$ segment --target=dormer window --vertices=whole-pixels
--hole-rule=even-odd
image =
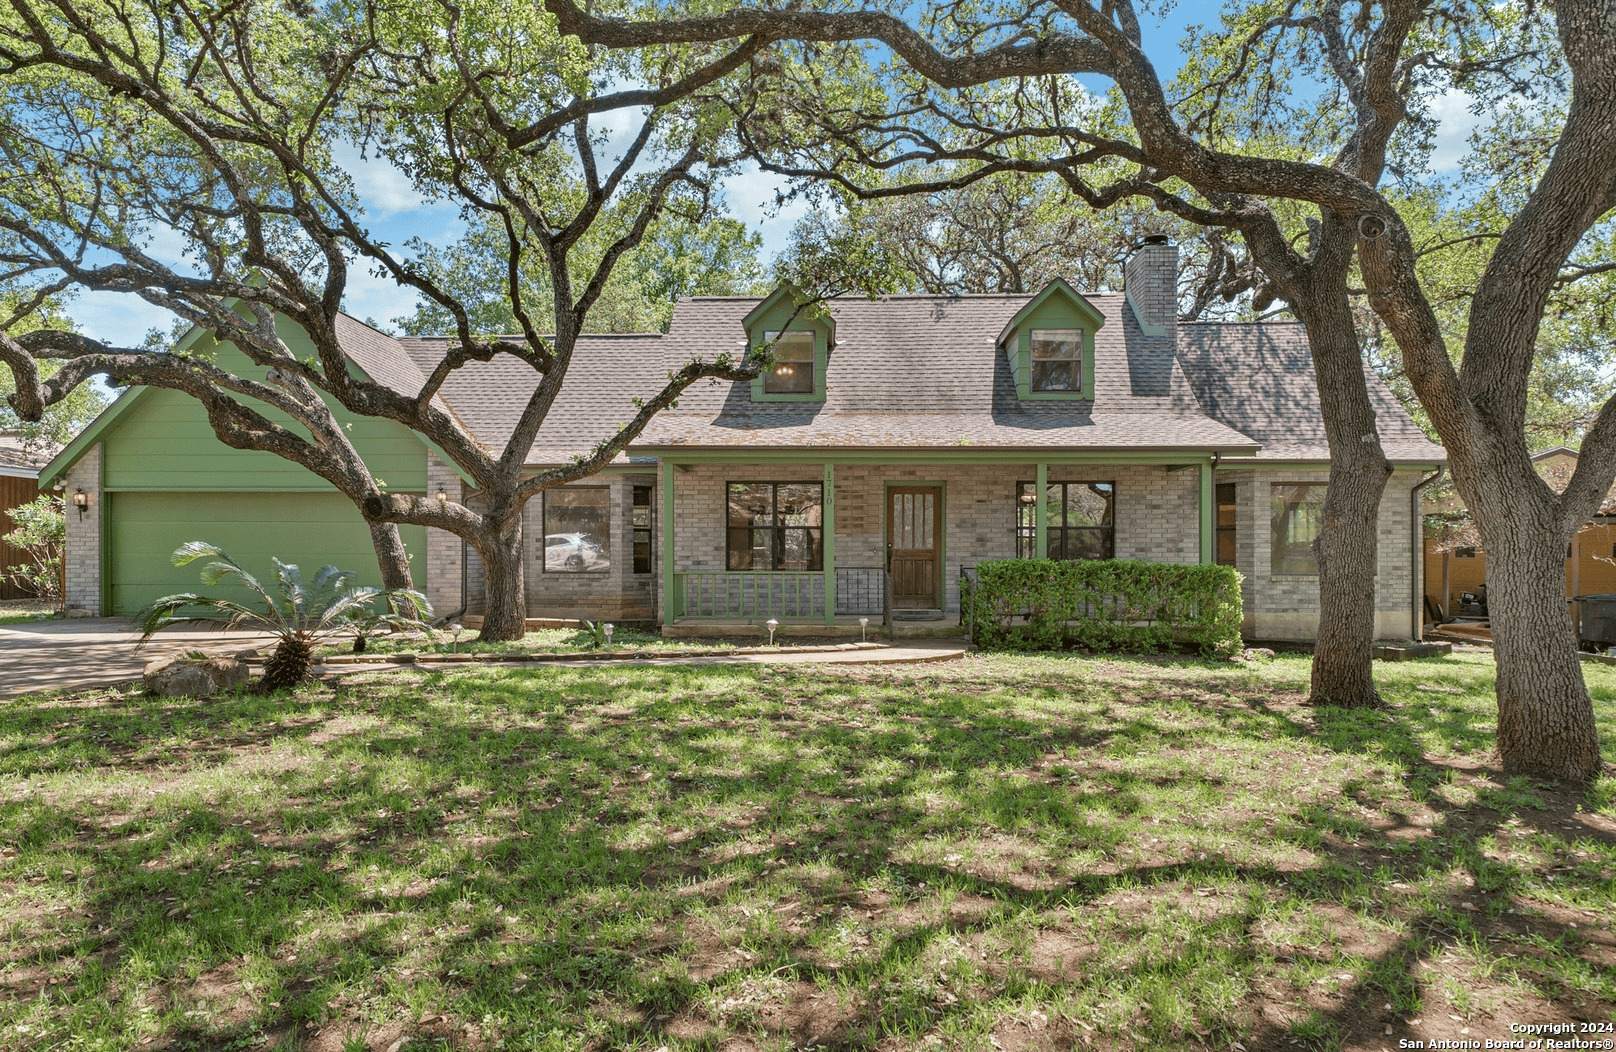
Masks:
[[[781,332],[767,330],[764,334],[765,343],[772,347],[774,365],[763,375],[763,391],[767,394],[813,394],[815,387],[815,338],[813,332],[801,331]]]
[[[1036,392],[1079,392],[1083,390],[1083,330],[1074,328],[1036,328],[1031,330],[1031,391]]]

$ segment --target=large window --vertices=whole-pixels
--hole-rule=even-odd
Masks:
[[[727,484],[727,567],[731,570],[784,570],[815,571],[823,569],[822,506],[822,483],[738,483]]]
[[[769,331],[764,333],[765,343],[772,346],[774,364],[763,377],[763,391],[768,394],[812,394],[814,390],[814,351],[815,337],[812,332],[789,332]]]
[[[1077,392],[1083,389],[1082,365],[1083,335],[1082,329],[1033,329],[1030,334],[1031,350],[1031,390],[1035,392]]]
[[[565,487],[545,491],[544,497],[544,572],[564,573],[603,572],[610,569],[610,529],[611,509],[610,490],[606,487]]]
[[[1312,543],[1319,533],[1322,521],[1322,507],[1326,486],[1316,484],[1275,484],[1271,486],[1271,523],[1272,553],[1271,572],[1275,574],[1316,575],[1318,571]]]
[[[653,572],[652,561],[653,501],[653,487],[646,485],[632,486],[632,572],[636,574],[648,574]]]
[[[1111,559],[1114,555],[1114,484],[1109,482],[1057,482],[1047,484],[1044,497],[1048,557],[1052,559]],[[1017,557],[1027,558],[1036,556],[1036,519],[1038,498],[1036,483],[1024,482],[1017,484]]]
[[[1220,565],[1235,566],[1237,555],[1237,520],[1236,485],[1232,483],[1217,484],[1215,491],[1216,513],[1215,562]]]

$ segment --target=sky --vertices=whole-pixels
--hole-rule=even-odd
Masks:
[[[417,192],[406,175],[384,160],[349,147],[338,158],[352,177],[372,232],[396,246],[414,237],[439,245],[456,241],[464,229],[454,205],[427,200]],[[765,263],[785,247],[795,224],[811,207],[800,199],[776,208],[776,196],[785,186],[784,181],[750,166],[724,182],[728,212],[761,236]],[[169,330],[173,321],[169,313],[127,294],[80,293],[70,308],[78,326],[88,335],[120,346],[138,343],[150,329]],[[1182,60],[1179,44],[1187,25],[1215,22],[1221,3],[1187,0],[1171,8],[1166,17],[1146,24],[1146,51],[1164,79],[1177,70]],[[416,294],[360,268],[351,274],[345,308],[353,315],[391,328],[395,319],[412,314]],[[1440,174],[1455,168],[1464,155],[1467,139],[1476,122],[1467,97],[1457,93],[1436,101],[1435,111],[1440,123],[1432,166]],[[149,251],[164,262],[178,262],[183,248],[176,237],[156,239]],[[633,116],[625,114],[611,130],[618,135],[626,134]]]

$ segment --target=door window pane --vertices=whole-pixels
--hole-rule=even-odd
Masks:
[[[1322,521],[1322,506],[1326,488],[1324,484],[1276,484],[1271,486],[1271,572],[1275,574],[1317,575],[1317,563],[1311,545],[1318,535]]]
[[[544,572],[606,572],[610,567],[610,491],[608,487],[565,487],[546,491],[544,497]]]

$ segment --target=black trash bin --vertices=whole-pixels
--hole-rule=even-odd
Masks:
[[[1574,595],[1573,600],[1580,604],[1581,612],[1579,638],[1583,644],[1595,644],[1601,647],[1616,646],[1616,593]]]

